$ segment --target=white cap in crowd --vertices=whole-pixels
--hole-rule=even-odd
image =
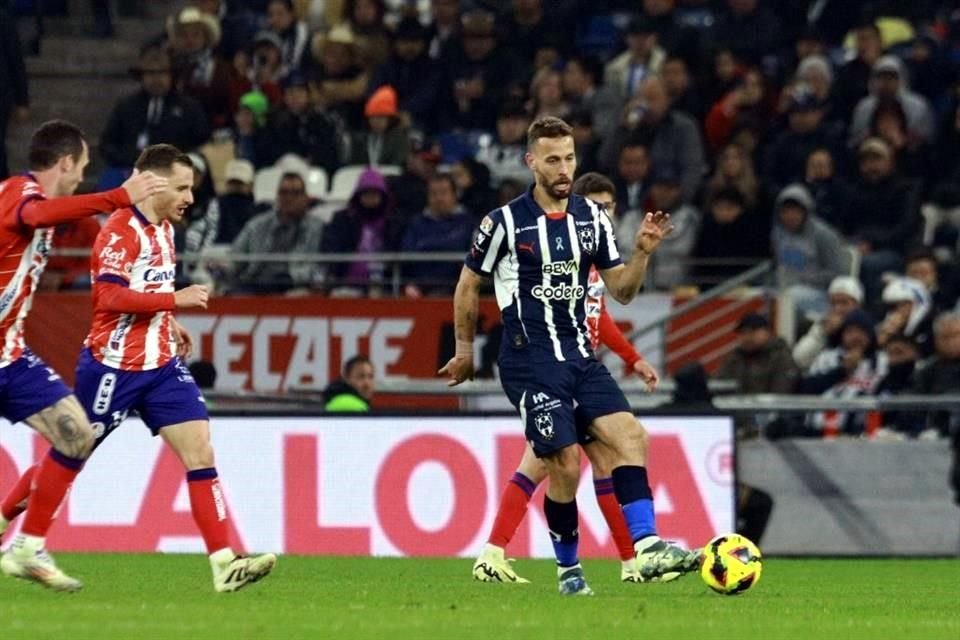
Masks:
[[[855,300],[860,304],[863,304],[864,293],[863,288],[859,280],[850,276],[838,276],[833,279],[830,284],[828,290],[828,295],[837,294],[847,295]]]
[[[232,159],[226,164],[224,178],[228,181],[235,180],[247,184],[252,184],[254,181],[254,167],[249,161],[241,159]]]

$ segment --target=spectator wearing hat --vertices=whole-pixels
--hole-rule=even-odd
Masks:
[[[936,126],[932,110],[926,99],[910,90],[909,83],[903,63],[894,55],[885,55],[878,59],[873,66],[870,82],[870,94],[860,100],[854,111],[850,128],[850,146],[855,148],[869,135],[871,122],[875,112],[880,104],[886,101],[896,101],[901,107],[906,118],[907,136],[911,141],[930,143],[936,130]]]
[[[767,185],[773,194],[791,183],[801,181],[805,178],[807,158],[814,149],[821,148],[829,149],[835,158],[843,157],[844,146],[840,128],[826,121],[827,107],[807,85],[801,83],[789,88],[787,102],[787,128],[778,135],[767,148],[764,163]]]
[[[370,76],[361,61],[356,39],[350,27],[344,24],[339,24],[326,33],[317,33],[313,38],[311,47],[314,63],[311,69],[310,78],[311,101],[317,107],[325,111],[337,113],[349,129],[359,129],[362,125],[362,113]]]
[[[616,92],[621,101],[626,101],[636,93],[645,79],[659,74],[667,53],[658,45],[658,35],[653,23],[643,16],[636,16],[628,25],[625,36],[627,49],[607,64],[604,73],[604,85]]]
[[[834,93],[836,101],[837,116],[848,122],[858,102],[869,94],[869,86],[873,68],[882,55],[884,47],[880,30],[873,21],[864,21],[853,28],[855,56],[840,67],[836,80]]]
[[[869,138],[858,147],[859,178],[853,185],[853,196],[850,206],[850,231],[862,255],[860,276],[865,288],[867,305],[877,305],[883,285],[882,276],[888,271],[899,272],[902,268],[902,261],[908,247],[913,245],[920,227],[918,185],[899,176],[896,171],[893,151],[883,139]]]
[[[228,162],[225,171],[226,184],[224,193],[210,201],[203,216],[190,225],[186,233],[186,249],[190,252],[198,253],[213,245],[231,244],[255,213],[253,193],[254,167],[248,160],[234,159]]]
[[[603,84],[603,63],[595,57],[576,54],[568,58],[563,68],[562,83],[564,94],[570,102],[571,112],[584,111],[590,114],[592,124],[598,138],[602,138],[615,128],[617,117],[621,107],[621,100],[615,90]],[[580,173],[589,172],[579,166]],[[577,140],[577,149],[580,150],[580,144]]]
[[[174,89],[170,54],[163,47],[147,47],[141,54],[137,64],[132,70],[140,78],[141,86],[137,92],[122,98],[113,106],[100,140],[100,149],[107,163],[111,166],[130,170],[143,148],[152,144],[167,143],[185,150],[194,149],[204,144],[210,137],[210,126],[204,110],[196,100],[182,95]]]
[[[309,38],[309,30],[306,24],[298,19],[292,0],[269,0],[266,11],[268,28],[279,38],[281,55],[280,78],[284,77],[291,73],[303,70],[304,57]]]
[[[255,168],[265,165],[260,159],[261,154],[265,155],[263,147],[264,142],[261,131],[266,122],[269,109],[269,101],[265,94],[259,91],[251,91],[241,97],[233,118],[233,127],[234,157],[250,162]]]
[[[226,126],[232,114],[231,96],[233,72],[229,64],[215,53],[221,37],[220,22],[213,16],[193,7],[187,7],[169,19],[167,25],[168,37],[174,53],[175,85],[180,92],[197,100],[204,109],[212,126],[217,129]]]
[[[683,201],[679,170],[669,165],[653,168],[648,200],[648,209],[655,211],[659,210],[670,214],[674,229],[661,243],[654,258],[653,282],[657,289],[668,290],[686,283],[689,271],[689,259],[695,245],[701,221],[701,212],[693,205]]]
[[[696,282],[701,286],[713,286],[742,272],[760,261],[771,256],[770,241],[770,216],[747,206],[745,195],[735,188],[725,187],[714,192],[708,202],[692,256],[699,261],[694,270]]]
[[[838,232],[817,216],[813,199],[809,192],[802,184],[794,183],[783,189],[776,199],[771,244],[777,268],[778,282],[792,297],[796,313],[801,319],[808,313],[823,313],[827,307],[826,288],[833,279],[849,269],[849,257],[842,238]]]
[[[505,105],[498,115],[496,122],[497,137],[493,142],[480,148],[475,157],[489,168],[493,185],[497,187],[499,183],[507,179],[517,180],[522,184],[528,184],[530,180],[530,171],[525,162],[527,128],[530,123],[530,117],[522,104],[514,102]]]
[[[800,392],[810,394],[817,394],[829,398],[852,398],[867,395],[874,395],[880,383],[888,372],[887,354],[878,347],[872,319],[864,310],[855,310],[848,314],[840,328],[840,341],[837,347],[825,350],[816,357],[808,372],[800,381]],[[807,416],[807,426],[824,435],[842,434],[857,435],[865,430],[865,414],[829,411],[813,413]]]
[[[403,122],[398,109],[398,100],[396,91],[388,84],[377,89],[368,99],[364,109],[367,126],[366,130],[351,133],[350,164],[359,164],[371,166],[393,165],[401,167],[410,151],[410,141],[409,128]]]
[[[929,357],[934,352],[933,323],[935,311],[930,293],[922,282],[909,277],[896,277],[885,286],[882,295],[882,300],[886,313],[882,321],[876,327],[878,345],[883,348],[893,336],[901,334],[913,339],[923,357]]]
[[[810,328],[795,344],[792,353],[794,360],[801,369],[807,370],[819,354],[828,348],[836,348],[840,342],[840,331],[846,317],[853,311],[861,308],[864,298],[863,287],[856,278],[849,276],[836,276],[827,289],[828,310],[819,320],[811,324]]]
[[[464,253],[469,250],[475,225],[474,216],[458,202],[456,182],[450,173],[440,173],[433,176],[428,183],[428,193],[427,208],[409,223],[400,248],[405,252],[445,252]],[[407,296],[416,298],[425,295],[451,295],[463,264],[454,262],[440,263],[421,263],[408,264],[403,270],[406,283],[405,292]]]
[[[737,346],[723,361],[714,376],[718,379],[735,381],[741,394],[773,393],[786,394],[795,392],[800,375],[800,371],[793,359],[789,348],[784,340],[773,333],[768,318],[758,313],[751,313],[741,317],[736,326]]]
[[[346,133],[335,118],[311,106],[306,79],[301,73],[292,73],[284,79],[284,106],[272,112],[262,132],[262,153],[258,153],[258,159],[269,166],[284,155],[291,153],[302,157],[312,165],[322,167],[331,175],[341,166],[346,155],[345,148]]]
[[[479,9],[463,14],[461,22],[461,39],[451,50],[445,61],[445,73],[452,83],[452,91],[450,105],[451,112],[445,115],[444,121],[448,128],[490,131],[496,127],[497,117],[506,98],[508,87],[522,76],[523,65],[509,56],[509,50],[499,46],[493,14]]]
[[[833,88],[834,72],[829,60],[822,52],[801,58],[795,72],[795,77],[797,81],[804,84],[826,110],[828,118],[835,116],[832,112]]]
[[[283,98],[283,89],[281,85],[282,73],[282,43],[278,35],[269,30],[261,30],[254,36],[250,49],[237,52],[234,58],[235,71],[231,87],[231,101],[235,110],[240,97],[252,91],[258,91],[266,96],[271,106],[281,105]]]
[[[395,215],[394,206],[383,175],[374,168],[369,168],[360,175],[352,197],[345,208],[336,212],[324,231],[322,251],[326,253],[369,254],[395,250],[399,247],[403,229],[402,220]],[[355,262],[334,264],[329,267],[327,285],[336,289],[345,288],[349,290],[376,294],[384,284],[385,272],[383,262],[359,261]]]
[[[934,251],[927,247],[912,249],[905,257],[905,264],[904,275],[922,283],[932,298],[933,307],[936,314],[952,310],[956,304],[958,297],[956,288],[957,284],[952,276],[948,265],[941,266]]]
[[[429,57],[427,50],[427,30],[414,18],[404,18],[398,24],[393,33],[392,53],[386,62],[375,70],[370,86],[372,92],[387,84],[395,89],[399,100],[399,110],[407,114],[413,125],[424,131],[432,131],[436,126],[436,111],[445,88],[439,64]]]

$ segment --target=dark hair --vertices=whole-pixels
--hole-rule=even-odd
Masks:
[[[709,199],[709,208],[718,202],[727,202],[735,204],[746,210],[747,201],[745,196],[740,190],[733,187],[725,187],[715,191]]]
[[[429,178],[428,183],[439,182],[447,182],[455,194],[457,191],[457,185],[454,179],[452,174],[448,172],[440,172],[435,174]]]
[[[63,120],[54,120],[43,123],[34,133],[31,138],[28,157],[30,169],[34,171],[41,171],[53,167],[62,157],[69,156],[75,161],[79,160],[87,143],[85,134],[78,126]]]
[[[936,265],[939,263],[933,250],[927,247],[917,247],[907,253],[904,262],[905,266],[911,263],[923,260],[929,261]]]
[[[351,356],[344,364],[343,369],[343,376],[346,377],[350,375],[355,366],[366,364],[372,364],[370,358],[361,354]]]
[[[865,29],[872,30],[878,38],[882,38],[882,34],[880,29],[874,20],[869,18],[865,18],[860,21],[853,27],[852,31],[859,31]]]
[[[289,180],[297,180],[305,189],[306,183],[304,177],[299,173],[292,171],[286,171],[281,175],[280,179],[280,183]]]
[[[585,75],[590,76],[595,86],[598,87],[602,86],[604,78],[604,66],[600,59],[594,56],[583,54],[575,54],[568,58],[567,64],[574,63],[578,65]]]
[[[573,193],[580,195],[585,195],[593,193],[607,192],[615,194],[616,190],[612,181],[603,174],[596,172],[589,172],[580,176],[573,184],[572,189]]]
[[[296,13],[295,8],[293,0],[270,0],[267,4],[268,8],[272,4],[279,3],[284,5],[291,13]]]
[[[180,164],[195,170],[194,163],[188,155],[175,146],[168,144],[157,144],[146,147],[135,162],[135,168],[140,171],[170,171],[174,164]]]
[[[650,156],[650,143],[645,139],[641,137],[632,137],[634,138],[627,139],[620,147],[617,158],[623,153],[623,151],[629,148],[643,148],[647,155]]]
[[[562,119],[552,116],[546,116],[536,120],[528,127],[527,134],[527,144],[528,148],[532,148],[537,141],[542,138],[555,138],[572,137],[573,133],[572,127]]]

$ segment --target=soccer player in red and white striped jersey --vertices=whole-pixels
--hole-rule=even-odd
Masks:
[[[79,403],[57,374],[32,353],[24,342],[24,323],[48,257],[54,226],[143,200],[166,185],[166,180],[148,173],[133,176],[119,188],[101,194],[73,196],[90,158],[84,134],[75,125],[62,121],[50,121],[37,128],[32,137],[29,151],[30,173],[0,182],[0,375],[0,415],[12,422],[23,421],[46,437],[52,446],[47,456],[22,479],[12,493],[22,496],[13,509],[4,509],[0,519],[0,535],[6,530],[12,510],[28,512],[20,533],[0,562],[0,568],[6,575],[33,580],[54,589],[72,591],[81,588],[81,583],[62,572],[44,549],[45,538],[57,509],[91,450],[94,441],[92,429]]]

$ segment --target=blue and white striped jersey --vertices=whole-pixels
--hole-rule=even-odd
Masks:
[[[534,200],[531,187],[526,193],[485,217],[481,223],[476,239],[466,259],[466,266],[480,275],[493,277],[497,300],[502,314],[504,332],[501,353],[502,357],[517,356],[542,361],[563,361],[593,356],[584,305],[591,264],[602,270],[621,264],[611,221],[596,204],[580,196],[570,195],[566,212],[546,213]]]

